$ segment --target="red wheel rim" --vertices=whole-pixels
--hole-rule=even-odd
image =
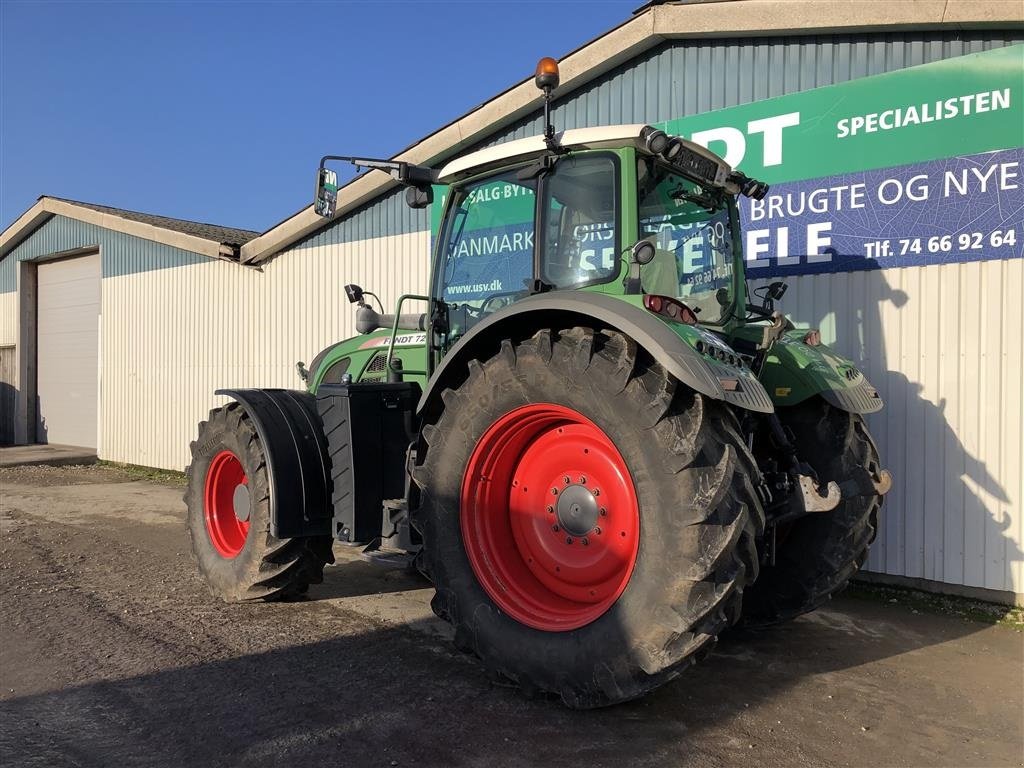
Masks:
[[[603,615],[623,593],[635,565],[639,543],[639,511],[635,490],[624,459],[607,435],[591,421],[574,410],[555,404],[530,404],[508,412],[488,428],[471,454],[462,483],[460,522],[464,544],[472,569],[488,595],[505,613],[525,625],[544,631],[566,631],[582,627]]]
[[[229,559],[236,557],[243,550],[249,529],[249,511],[246,475],[241,463],[233,452],[225,450],[214,456],[207,473],[204,492],[204,507],[206,527],[210,540],[218,554]],[[244,490],[240,498],[235,498],[241,486]]]

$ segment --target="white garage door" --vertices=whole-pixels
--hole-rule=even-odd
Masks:
[[[100,258],[98,254],[38,265],[37,358],[37,388],[39,400],[37,438],[41,442],[97,448],[99,320],[100,308]]]

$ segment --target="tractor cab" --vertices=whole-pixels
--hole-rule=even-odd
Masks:
[[[439,173],[440,182],[450,185],[435,247],[432,294],[445,305],[450,320],[443,350],[490,313],[528,296],[555,290],[580,290],[624,296],[660,295],[681,301],[703,325],[720,326],[737,317],[736,304],[744,300],[742,260],[735,196],[747,181],[708,150],[644,124],[567,131],[555,137],[557,150],[549,149],[541,136],[489,148],[449,163]],[[768,187],[758,184],[752,190],[762,196]]]

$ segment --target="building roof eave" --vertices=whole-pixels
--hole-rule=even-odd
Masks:
[[[4,258],[47,220],[54,215],[59,215],[119,232],[213,258],[235,260],[238,254],[238,247],[214,240],[119,216],[111,212],[116,209],[102,210],[86,205],[42,195],[31,207],[0,234],[0,258]]]

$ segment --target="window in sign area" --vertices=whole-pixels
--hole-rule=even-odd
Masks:
[[[546,235],[542,253],[541,276],[544,281],[558,288],[569,288],[606,281],[616,276],[619,270],[616,218],[617,183],[615,162],[610,156],[563,156],[545,182],[546,206]]]

